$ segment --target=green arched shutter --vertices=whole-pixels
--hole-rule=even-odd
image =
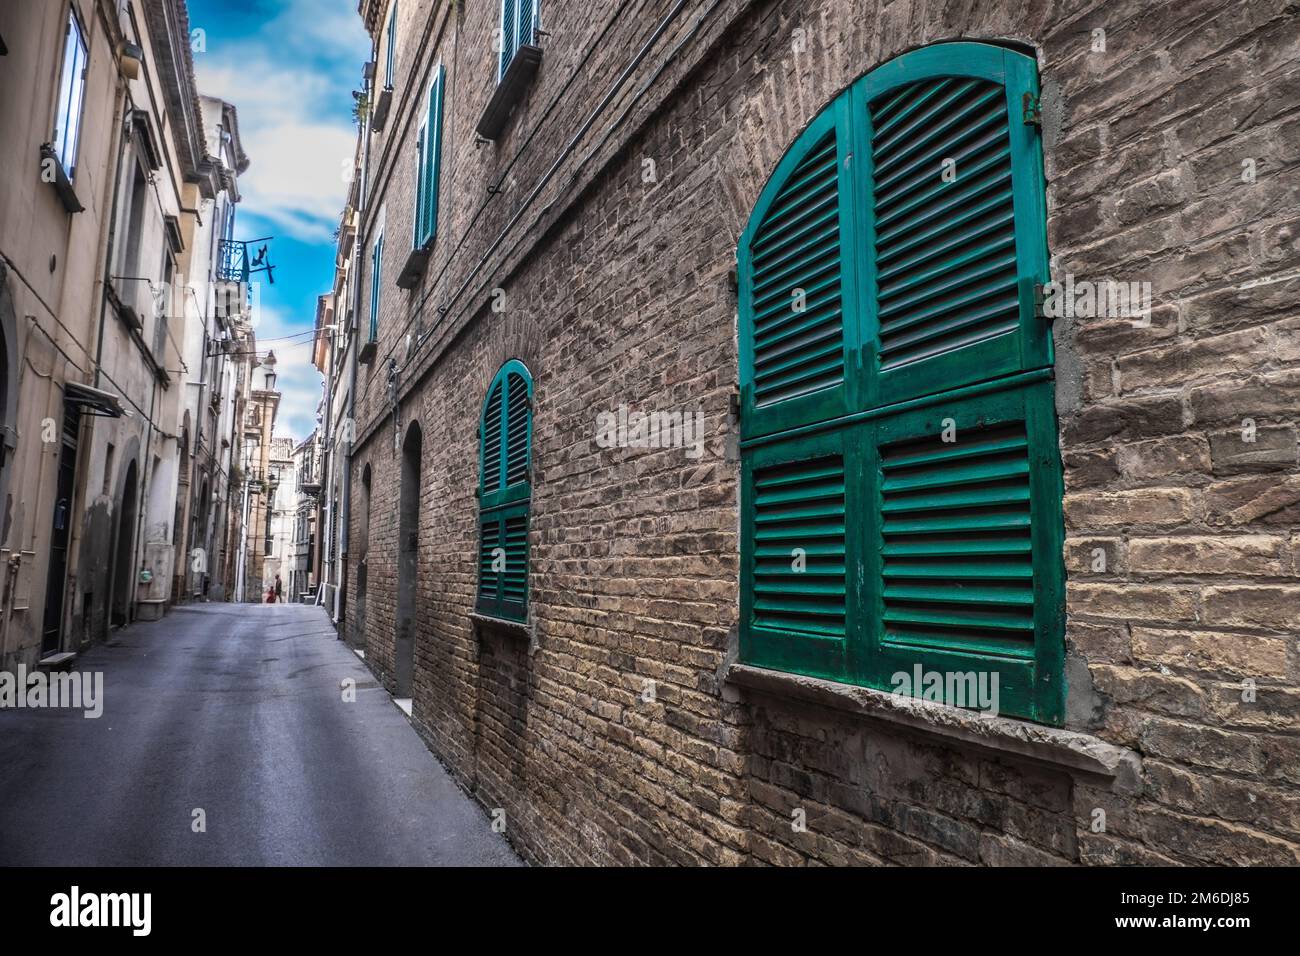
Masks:
[[[887,63],[863,79],[853,93],[855,128],[863,144],[860,264],[871,307],[862,314],[866,407],[875,407],[1051,364],[1050,335],[1034,309],[1034,286],[1047,280],[1044,191],[1038,134],[1026,121],[1026,105],[1036,108],[1037,82],[1033,60],[1019,53],[983,44],[956,43],[927,47]]]
[[[1033,59],[1000,47],[954,42],[908,53],[862,78],[816,119],[779,165],[740,241],[740,368],[742,399],[741,656],[748,663],[891,690],[900,675],[938,675],[947,702],[976,707],[976,700],[950,699],[948,680],[956,674],[998,680],[996,705],[1002,712],[1055,723],[1062,719],[1063,597],[1061,478],[1053,397],[1049,328],[1034,315],[1035,286],[1047,280],[1044,187],[1037,129],[1037,87]],[[794,285],[810,292],[805,313],[795,318],[781,300]],[[832,143],[839,168],[830,178]]]
[[[856,388],[851,370],[857,345],[856,314],[858,307],[851,245],[856,218],[852,202],[850,144],[847,104],[838,101],[818,116],[781,161],[759,199],[738,247],[741,415],[742,435],[756,436],[845,414],[852,406]]]
[[[526,621],[528,581],[528,519],[531,496],[532,379],[524,365],[512,359],[496,374],[489,388],[480,422],[480,454],[479,581],[475,608],[482,613],[514,621]]]

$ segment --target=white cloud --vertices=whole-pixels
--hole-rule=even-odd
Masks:
[[[252,162],[240,179],[243,207],[272,222],[278,231],[305,241],[329,241],[345,201],[348,185],[344,173],[350,168],[355,147],[355,127],[347,122],[314,119],[327,115],[319,105],[330,93],[321,77],[302,69],[283,69],[252,56],[252,60],[235,66],[214,64],[200,71],[200,85],[203,92],[234,103],[238,111],[241,140]]]

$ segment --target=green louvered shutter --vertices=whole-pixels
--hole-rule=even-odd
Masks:
[[[862,616],[852,568],[859,566],[861,541],[854,518],[864,504],[857,453],[846,443],[844,430],[766,445],[745,457],[742,479],[745,505],[742,540],[742,657],[747,663],[815,676],[852,681],[858,667],[850,639]]]
[[[480,523],[478,609],[494,616],[521,621],[527,617],[528,522],[531,494],[531,416],[532,382],[526,368],[520,362],[511,360],[498,372],[488,390],[481,423]]]
[[[913,51],[868,74],[811,123],[779,165],[738,245],[742,395],[741,656],[747,663],[893,690],[902,673],[997,679],[997,707],[1003,713],[1059,724],[1063,716],[1063,589],[1061,483],[1048,328],[1034,313],[1034,286],[1047,280],[1044,186],[1037,129],[1037,81],[1032,58],[984,44],[953,43]],[[803,290],[806,308],[796,317],[787,306],[792,288]]]
[[[1047,280],[1042,164],[1038,134],[1026,121],[1026,96],[1037,97],[1035,63],[1024,55],[980,43],[938,44],[894,60],[865,77],[854,91],[856,127],[865,155],[862,208],[868,211],[859,252],[870,308],[863,312],[867,406],[878,406],[1051,364],[1051,345],[1047,327],[1034,314],[1034,286]]]
[[[372,250],[369,333],[368,341],[376,343],[378,336],[379,312],[381,299],[382,279],[382,270],[384,235],[382,230],[374,243]]]
[[[517,48],[521,46],[534,44],[536,38],[535,34],[537,7],[535,0],[519,0],[519,23]]]
[[[738,246],[738,277],[740,308],[740,371],[742,436],[751,437],[841,415],[849,411],[857,391],[852,373],[857,337],[857,312],[856,279],[851,264],[855,216],[851,197],[847,103],[838,101],[818,116],[791,148],[764,189]]]
[[[512,488],[528,482],[530,427],[530,396],[527,382],[522,375],[512,371],[506,377],[507,389],[505,460],[505,488]]]
[[[517,4],[520,0],[502,0],[502,15],[500,41],[501,48],[500,52],[498,78],[503,76],[512,59],[517,48]]]
[[[394,85],[396,59],[396,38],[398,3],[394,0],[391,6],[387,29],[385,65],[385,86],[391,89]]]
[[[876,512],[867,520],[868,589],[872,603],[868,643],[873,685],[892,690],[891,676],[920,664],[930,671],[998,675],[998,705],[1002,712],[1048,721],[1061,719],[1063,594],[1061,480],[1051,382],[1047,381],[960,397],[868,422],[864,452],[868,457],[866,472]]]
[[[417,143],[419,160],[417,189],[415,246],[420,249],[432,242],[436,234],[437,222],[442,113],[443,67],[439,65],[431,82],[426,103],[426,109]]]
[[[502,436],[504,393],[504,383],[499,379],[492,384],[485,407],[482,424],[481,479],[480,491],[485,497],[499,492],[502,486],[501,473],[501,465],[503,457]]]
[[[501,522],[499,516],[493,513],[481,515],[479,523],[479,558],[478,563],[479,581],[476,602],[476,610],[482,613],[500,617],[500,576],[496,569],[496,552],[501,543]]]

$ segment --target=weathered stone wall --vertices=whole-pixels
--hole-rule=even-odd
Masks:
[[[413,720],[430,745],[487,808],[505,810],[509,836],[531,860],[549,863],[970,863],[1295,862],[1300,848],[1297,713],[1300,485],[1294,416],[1300,394],[1296,147],[1300,139],[1297,9],[1289,3],[852,3],[844,1],[688,3],[585,132],[582,126],[673,4],[659,0],[619,10],[542,2],[544,66],[498,142],[475,146],[473,128],[494,84],[495,6],[403,3],[399,76],[442,60],[448,73],[438,238],[421,286],[408,293],[394,287],[411,231],[418,84],[400,83],[385,129],[372,143],[372,220],[382,205],[387,237],[378,359],[360,374],[354,482],[372,465],[365,631],[368,664],[392,686],[400,459],[395,438],[416,421],[424,432]],[[1096,735],[1099,749],[1130,748],[1115,779],[987,738],[980,744],[726,681],[738,615],[735,296],[729,280],[738,235],[764,182],[794,137],[837,92],[873,66],[924,43],[957,38],[1013,41],[1036,50],[1040,66],[1053,277],[1150,281],[1155,302],[1149,323],[1081,317],[1057,320],[1058,404],[1066,479],[1069,730]],[[529,633],[474,622],[479,410],[490,378],[507,358],[522,359],[536,378]],[[619,408],[704,413],[705,454],[597,447],[595,415]],[[388,357],[400,366],[397,422],[387,406]],[[494,288],[504,289],[505,314],[490,311]]]

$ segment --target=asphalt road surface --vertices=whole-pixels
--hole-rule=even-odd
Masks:
[[[0,709],[0,865],[340,865],[519,865],[519,860],[484,812],[459,789],[356,655],[337,639],[322,608],[295,606],[213,604],[174,608],[162,621],[132,625],[77,659],[76,670],[103,673],[104,714],[96,720],[69,709]],[[349,677],[356,681],[355,702],[344,702],[342,682]],[[195,832],[196,810],[201,810],[206,832]]]

